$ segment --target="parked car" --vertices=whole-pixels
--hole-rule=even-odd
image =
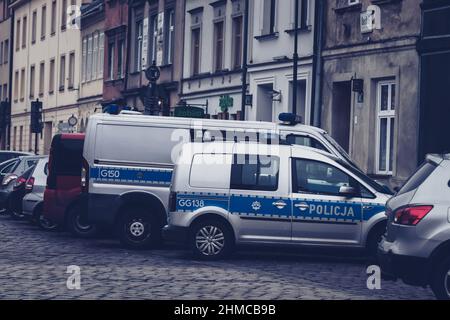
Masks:
[[[26,182],[25,188],[27,192],[24,196],[22,202],[22,211],[23,215],[45,230],[53,230],[57,228],[57,225],[44,217],[43,212],[44,193],[46,184],[48,169],[48,157],[40,159],[34,168],[30,176]]]
[[[20,156],[31,156],[34,154],[27,152],[12,151],[0,150],[0,163],[2,163],[8,160],[16,158]]]
[[[24,218],[22,210],[22,201],[25,194],[29,192],[29,188],[27,184],[35,167],[34,165],[21,174],[13,183],[13,188],[11,192],[10,192],[8,205],[11,216],[16,219],[20,219]]]
[[[86,222],[86,214],[87,208],[85,198],[82,197],[81,188],[82,154],[85,134],[59,134],[53,137],[50,152],[48,166],[47,184],[44,194],[44,218],[59,226],[63,226],[74,235],[81,237],[90,237],[94,235],[96,231],[95,225],[91,225]]]
[[[172,178],[168,224],[163,231],[167,238],[190,246],[195,256],[202,259],[213,260],[223,258],[231,253],[237,245],[277,244],[286,246],[297,245],[320,247],[340,247],[365,249],[372,255],[376,255],[378,243],[385,230],[386,218],[384,211],[389,195],[384,193],[373,180],[339,159],[316,149],[300,146],[267,146],[245,143],[197,144],[184,144]],[[142,219],[131,226],[137,234],[148,221]]]
[[[103,227],[114,230],[123,245],[132,248],[143,248],[155,245],[161,240],[161,230],[167,219],[167,204],[174,160],[184,142],[205,142],[222,140],[231,141],[252,141],[260,143],[299,145],[308,146],[337,157],[352,167],[356,167],[343,149],[322,129],[300,124],[293,114],[280,114],[281,123],[178,118],[123,114],[119,115],[95,114],[89,118],[83,155],[84,190],[88,200],[88,222]],[[144,220],[151,221],[151,226],[138,233],[132,228],[136,223]]]
[[[20,176],[28,169],[36,164],[39,159],[44,156],[19,156],[11,167],[8,167],[8,172],[3,178],[0,188],[0,208],[5,209],[8,213],[9,209],[10,193],[13,191],[14,181]]]
[[[387,202],[387,212],[388,219],[387,232],[379,246],[379,259],[383,273],[390,279],[401,278],[406,284],[421,286],[430,286],[438,299],[450,300],[450,154],[445,155],[429,155],[425,162],[410,178],[393,198]]]

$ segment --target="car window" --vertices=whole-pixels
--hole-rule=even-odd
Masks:
[[[3,174],[11,173],[15,168],[16,164],[17,166],[18,161],[12,161],[12,162],[8,164],[3,168],[1,169],[0,173]]]
[[[329,164],[313,160],[299,159],[294,159],[294,167],[293,191],[299,193],[305,193],[329,195],[333,195],[340,196],[340,188],[344,186],[351,187],[357,187],[357,183],[355,179],[339,169]]]
[[[297,145],[310,147],[329,152],[325,146],[316,139],[308,136],[290,134],[286,136],[286,143],[290,145]]]
[[[31,160],[26,160],[26,168],[28,168],[32,167],[36,165],[38,161],[38,159],[35,159]]]
[[[231,189],[246,190],[274,191],[278,189],[278,185],[280,161],[279,157],[273,156],[242,155],[241,155],[234,155],[231,174]]]
[[[407,180],[403,187],[399,190],[398,195],[406,193],[416,189],[429,177],[436,168],[437,167],[434,163],[430,162],[427,161],[419,167],[415,173]]]

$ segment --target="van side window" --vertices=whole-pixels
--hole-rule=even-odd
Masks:
[[[289,145],[297,145],[310,147],[329,152],[329,150],[321,143],[317,140],[313,138],[312,137],[299,135],[290,134],[286,136],[286,143]]]
[[[236,154],[234,156],[231,173],[231,189],[246,190],[276,191],[278,188],[279,173],[280,161],[279,157],[273,156],[242,155]]]
[[[339,169],[329,164],[313,160],[299,159],[293,159],[293,188],[294,192],[299,193],[319,194],[326,195],[339,196],[340,187],[344,186],[358,188],[359,184],[355,179]]]

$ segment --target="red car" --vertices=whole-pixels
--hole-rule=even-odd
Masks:
[[[81,177],[83,149],[85,134],[57,134],[52,141],[48,165],[48,170],[47,185],[44,194],[44,216],[51,221],[61,226],[63,226],[75,236],[84,237],[89,237],[95,234],[96,230],[95,226],[86,223],[87,202],[85,200],[81,191]]]

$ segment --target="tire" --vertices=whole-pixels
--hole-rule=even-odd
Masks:
[[[436,298],[440,300],[450,300],[450,257],[449,257],[439,264],[437,266],[432,272],[431,288]]]
[[[368,238],[366,247],[369,257],[373,259],[377,259],[377,256],[378,246],[382,238],[386,231],[386,223],[381,223],[377,225],[370,231]]]
[[[117,234],[120,241],[123,246],[129,249],[138,250],[149,249],[158,247],[162,241],[162,227],[158,220],[156,215],[144,208],[139,206],[134,206],[123,210],[117,224]]]
[[[77,203],[69,208],[66,214],[66,228],[73,236],[81,238],[91,238],[96,235],[97,229],[95,225],[92,225],[86,222],[86,212],[87,208],[80,203]]]
[[[38,206],[35,210],[32,221],[42,229],[42,230],[47,231],[52,231],[57,229],[58,228],[57,224],[54,223],[50,220],[45,218],[43,214],[42,207],[43,206]]]
[[[204,220],[194,224],[190,230],[189,243],[195,258],[203,260],[212,261],[228,258],[234,250],[235,244],[233,233],[226,224],[218,219],[210,219]]]

